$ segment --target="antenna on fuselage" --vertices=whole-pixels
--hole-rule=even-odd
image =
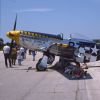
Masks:
[[[60,33],[62,40],[63,38],[63,33]]]
[[[72,34],[70,34],[70,39],[72,39]]]
[[[73,39],[72,38],[72,34],[71,33],[68,39],[69,40]]]

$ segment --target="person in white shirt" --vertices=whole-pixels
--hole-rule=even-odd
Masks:
[[[22,47],[20,47],[21,54],[22,56],[22,60],[25,59],[25,49]]]
[[[22,53],[20,49],[18,49],[17,53],[17,57],[18,63],[20,66],[22,61],[22,57],[21,53]]]
[[[5,65],[7,69],[8,67],[7,59],[8,61],[9,59],[9,67],[12,67],[11,63],[10,52],[10,45],[9,47],[7,43],[3,48],[3,50],[5,61]]]

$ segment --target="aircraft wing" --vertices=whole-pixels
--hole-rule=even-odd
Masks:
[[[68,41],[73,42],[74,42],[75,46],[79,46],[90,47],[94,48],[94,47],[96,43],[95,42],[91,40],[81,39],[76,38],[72,38]]]

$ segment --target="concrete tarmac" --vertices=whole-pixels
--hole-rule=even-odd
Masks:
[[[35,68],[36,64],[38,60],[42,55],[41,53],[37,53],[36,57],[36,61],[32,61],[32,55],[26,55],[26,59],[23,61],[21,66],[18,65],[16,61],[16,65],[11,68],[6,68],[4,62],[4,58],[3,53],[4,52],[0,51],[0,100],[100,100],[100,61],[91,63],[88,64],[89,67],[88,72],[88,77],[85,79],[76,79],[71,80],[66,77],[62,72],[62,74],[60,73],[56,70],[50,68],[46,71],[42,72],[37,72]],[[54,63],[52,64],[54,64],[58,61],[58,57],[56,57],[56,59]],[[28,67],[32,67],[32,69],[27,72]]]

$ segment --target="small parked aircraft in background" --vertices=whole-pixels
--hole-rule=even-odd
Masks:
[[[16,17],[14,25],[14,29],[11,31],[7,32],[7,37],[8,37],[12,40],[12,44],[14,40],[18,45],[19,45],[28,49],[43,52],[43,56],[38,62],[36,66],[37,70],[40,71],[46,70],[47,66],[47,64],[52,64],[55,59],[55,56],[59,56],[61,58],[58,60],[65,63],[70,62],[75,62],[75,63],[80,65],[80,63],[90,62],[100,60],[100,49],[96,44],[95,42],[87,40],[74,38],[70,36],[70,39],[63,39],[63,35],[61,34],[56,35],[52,34],[43,33],[39,32],[33,32],[21,30],[16,30],[17,16]]]

